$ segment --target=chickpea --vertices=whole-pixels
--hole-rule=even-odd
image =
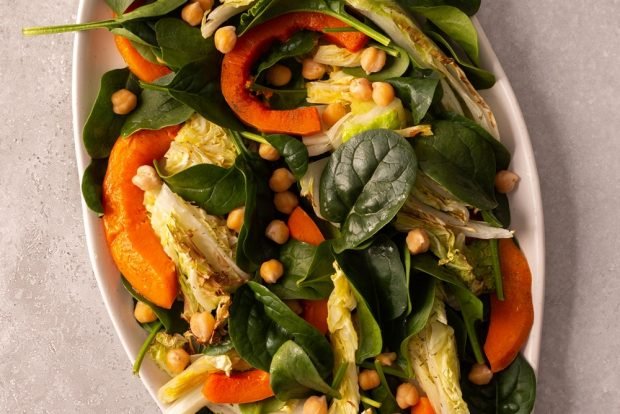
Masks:
[[[387,106],[392,102],[395,97],[395,93],[394,89],[390,83],[384,82],[374,82],[372,85],[373,89],[372,94],[372,98],[375,103],[380,106]]]
[[[288,227],[284,221],[280,220],[274,220],[269,223],[266,229],[265,234],[268,238],[278,244],[283,245],[288,241],[289,237],[289,231]]]
[[[274,86],[278,87],[286,85],[290,82],[292,77],[292,73],[290,69],[286,66],[280,64],[276,64],[267,70],[266,75],[266,79],[268,83]]]
[[[270,144],[266,143],[261,143],[259,147],[259,156],[264,159],[268,161],[276,161],[280,159],[280,155],[278,151],[275,147]]]
[[[393,363],[397,358],[397,354],[393,352],[389,352],[391,353],[383,353],[377,356],[375,359],[381,363],[381,365],[387,366],[391,366]]]
[[[284,300],[284,302],[295,314],[299,315],[303,313],[303,308],[299,300]]]
[[[215,319],[211,313],[204,311],[206,312],[196,313],[191,316],[190,323],[190,329],[192,333],[197,339],[200,343],[207,343],[211,338],[216,323]]]
[[[259,272],[261,277],[266,283],[271,284],[275,283],[282,277],[284,273],[284,269],[282,263],[276,259],[272,259],[262,263]]]
[[[204,13],[204,11],[200,3],[196,2],[192,2],[184,6],[181,12],[181,18],[192,27],[198,25],[202,22],[202,18]]]
[[[380,385],[380,378],[378,373],[374,370],[364,370],[359,373],[358,378],[359,385],[362,390],[367,391],[375,388]]]
[[[415,255],[424,253],[428,251],[430,247],[430,239],[428,233],[425,229],[421,228],[414,228],[408,232],[406,239],[407,246],[411,254]]]
[[[284,214],[291,214],[294,209],[298,206],[299,202],[297,196],[293,193],[289,191],[284,191],[286,192],[276,193],[274,197],[274,203],[276,210]]]
[[[135,304],[134,312],[134,316],[137,321],[141,323],[148,323],[153,322],[158,319],[151,307],[143,302],[139,301]]]
[[[324,111],[322,115],[322,119],[326,129],[330,128],[335,124],[343,117],[347,114],[347,109],[342,103],[336,102],[337,103],[332,103],[327,106]]]
[[[302,75],[304,79],[311,80],[318,80],[322,78],[325,74],[327,69],[325,65],[317,62],[309,58],[303,60],[302,65]]]
[[[303,414],[327,414],[328,411],[326,397],[324,396],[319,397],[317,396],[310,396],[305,402],[303,408]]]
[[[386,52],[380,49],[373,47],[369,47],[364,50],[361,55],[361,67],[367,74],[374,73],[381,71],[385,65],[386,61]]]
[[[288,190],[292,185],[296,181],[294,176],[288,169],[284,168],[277,168],[272,174],[269,180],[269,186],[272,191],[276,192],[282,192]]]
[[[190,363],[190,357],[188,353],[182,348],[174,349],[167,352],[166,357],[166,366],[170,372],[174,375],[181,373]]]
[[[199,3],[201,7],[204,12],[210,11],[213,7],[214,1],[212,0],[189,0],[193,3]]]
[[[215,32],[214,39],[214,43],[217,50],[224,54],[228,53],[234,49],[237,39],[236,30],[235,26],[226,26],[220,28]]]
[[[244,222],[245,207],[239,207],[229,212],[227,219],[226,224],[228,228],[237,232],[238,233],[240,232]]]
[[[495,187],[499,193],[507,194],[513,191],[517,183],[521,179],[518,175],[511,171],[505,170],[501,170],[496,174],[495,179]]]
[[[367,79],[363,78],[357,78],[352,81],[350,85],[350,92],[352,96],[356,99],[363,101],[368,101],[372,100],[372,87],[370,83]]]
[[[486,364],[474,364],[471,369],[468,375],[469,381],[477,385],[486,385],[491,381],[493,377],[493,373]]]
[[[419,401],[419,393],[415,385],[408,383],[403,383],[398,386],[395,397],[398,405],[401,409],[405,409],[409,407],[415,406]]]
[[[163,184],[157,173],[155,169],[151,166],[147,165],[143,165],[138,168],[136,174],[132,179],[132,183],[143,191],[155,190]]]
[[[113,113],[120,115],[125,115],[130,113],[136,108],[137,104],[137,96],[132,92],[127,89],[120,89],[112,94],[111,98],[111,102],[113,107]]]

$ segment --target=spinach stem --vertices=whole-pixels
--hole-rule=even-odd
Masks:
[[[140,81],[139,82],[140,87],[144,89],[162,92],[166,93],[168,92],[168,88],[158,85],[146,82]]]
[[[349,363],[344,362],[339,366],[338,370],[337,370],[332,383],[332,388],[337,389],[342,381],[345,375],[348,368]]]
[[[160,331],[163,326],[162,322],[158,321],[152,328],[150,333],[142,345],[139,351],[135,362],[133,366],[133,373],[138,374],[142,363],[150,346],[156,335]]]
[[[345,13],[328,12],[326,11],[322,13],[324,13],[332,16],[338,19],[361,32],[384,46],[390,45],[391,39],[368,26],[351,16]]]
[[[332,28],[327,27],[327,28],[322,29],[322,32],[327,33],[331,33],[350,32],[356,32],[360,31],[352,27],[330,27]]]
[[[60,33],[80,31],[103,28],[107,28],[116,23],[114,20],[106,20],[102,21],[85,23],[53,26],[31,27],[22,29],[22,34],[26,36],[31,36],[51,34]]]
[[[497,239],[492,239],[494,240],[490,240],[490,245],[492,257],[492,264],[495,282],[496,294],[497,298],[501,301],[504,301],[503,281],[500,261],[499,256],[499,248]]]
[[[249,132],[245,131],[240,134],[245,138],[256,142],[265,144],[269,144],[269,142],[263,137],[257,134],[256,134]]]
[[[386,366],[382,366],[382,369],[384,373],[395,377],[407,380],[411,379],[410,378],[406,373],[401,370],[394,368]],[[375,369],[376,367],[371,363],[367,362],[363,362],[363,363],[359,365],[363,368],[368,369]]]
[[[395,57],[400,57],[401,52],[398,50],[394,48],[388,46],[382,45],[374,45],[376,48],[384,51],[389,55]]]
[[[360,395],[360,401],[366,404],[375,408],[380,408],[382,404],[381,403],[371,399],[367,397],[362,395],[361,397]]]
[[[394,395],[387,382],[382,364],[377,360],[375,360],[374,365],[377,373],[378,373],[380,380],[382,386],[384,387],[388,394],[395,403],[396,401]]]

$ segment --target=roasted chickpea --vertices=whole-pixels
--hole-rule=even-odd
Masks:
[[[278,151],[275,147],[270,144],[266,143],[261,143],[259,147],[259,151],[258,152],[260,157],[268,161],[276,161],[280,159],[280,155]]]
[[[269,239],[280,245],[284,244],[288,241],[289,237],[289,231],[288,227],[284,221],[280,220],[274,220],[269,223],[266,229],[265,234]]]
[[[191,26],[196,26],[201,23],[204,11],[200,3],[196,2],[192,2],[184,6],[181,12],[181,18],[187,23]]]
[[[153,190],[161,186],[162,182],[155,169],[151,166],[147,165],[143,165],[138,168],[136,174],[132,179],[132,183],[143,191]]]
[[[192,2],[199,3],[204,13],[205,12],[209,11],[213,8],[214,2],[213,0],[189,0]]]
[[[226,26],[220,28],[215,32],[214,39],[214,43],[217,50],[224,54],[228,53],[234,49],[237,39],[236,30],[235,26]]]
[[[299,202],[298,197],[293,193],[289,191],[285,191],[280,193],[276,193],[274,197],[274,203],[276,210],[284,214],[291,214],[294,209],[298,206]]]
[[[238,233],[240,232],[244,222],[245,207],[239,207],[229,212],[227,219],[226,224],[228,228],[237,232]]]
[[[357,78],[352,81],[350,85],[350,92],[352,96],[356,99],[363,101],[368,101],[372,100],[372,87],[368,79],[362,78]]]
[[[468,375],[469,381],[477,385],[486,385],[491,381],[493,377],[493,373],[490,369],[486,364],[474,364],[471,369]]]
[[[373,47],[368,47],[362,52],[361,57],[361,67],[367,74],[374,73],[381,71],[385,65],[386,61],[386,52],[380,49]]]
[[[182,348],[174,349],[167,352],[166,357],[166,366],[170,372],[174,375],[181,373],[190,363],[190,357],[188,353]]]
[[[273,192],[282,192],[288,190],[292,185],[296,181],[294,176],[288,169],[284,168],[277,168],[272,174],[269,180],[269,186]]]
[[[282,276],[284,272],[284,268],[281,262],[275,259],[271,259],[262,263],[260,268],[259,273],[261,277],[266,283],[271,284],[276,283]]]
[[[411,254],[415,255],[424,253],[428,251],[430,247],[430,239],[428,233],[425,229],[421,228],[414,228],[408,232],[406,239],[407,246]]]
[[[392,102],[395,97],[395,93],[394,89],[390,83],[384,82],[374,82],[372,85],[373,89],[372,94],[372,98],[375,103],[380,106],[387,106]]]
[[[397,358],[397,354],[393,352],[389,352],[391,353],[383,353],[378,355],[375,359],[381,363],[381,365],[387,366],[391,366],[393,363]]]
[[[326,71],[326,66],[311,59],[309,58],[303,60],[302,65],[302,75],[304,79],[311,80],[319,80],[325,75]]]
[[[398,386],[395,397],[398,405],[401,409],[405,409],[416,405],[419,401],[419,393],[415,385],[408,383],[403,383]]]
[[[507,194],[513,191],[517,183],[521,179],[518,175],[511,171],[505,170],[501,170],[496,174],[495,179],[495,187],[499,193]]]
[[[120,89],[112,94],[111,99],[112,104],[114,113],[120,115],[125,115],[130,113],[136,108],[137,104],[137,96],[132,92],[127,89]]]
[[[380,385],[380,378],[378,373],[374,370],[364,370],[359,373],[358,378],[359,385],[362,390],[367,391],[375,388]]]
[[[156,315],[150,306],[143,302],[139,301],[135,304],[134,312],[134,316],[137,321],[141,323],[148,323],[153,322],[158,319]]]
[[[205,343],[209,342],[213,333],[216,321],[211,312],[204,312],[196,313],[191,316],[190,323],[190,329],[192,333],[197,339],[200,343]]]
[[[268,83],[274,86],[278,87],[283,86],[287,84],[291,81],[292,76],[292,72],[286,65],[276,64],[267,70],[266,75],[266,79]]]
[[[324,396],[319,397],[317,396],[310,396],[305,402],[303,408],[303,414],[327,414],[328,411],[326,397]]]
[[[322,119],[326,129],[330,128],[335,124],[343,117],[347,114],[347,109],[342,103],[336,102],[337,103],[332,103],[327,106],[324,111],[322,115]]]

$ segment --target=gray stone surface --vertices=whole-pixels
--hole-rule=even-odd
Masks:
[[[22,2],[0,0],[0,112],[4,126],[0,130],[0,369],[0,413],[154,413],[157,409],[131,368],[108,319],[88,261],[80,213],[79,186],[73,152],[70,97],[71,35],[23,39],[18,30],[23,26],[74,21],[78,0]],[[520,100],[531,134],[541,177],[547,232],[547,291],[538,403],[539,413],[614,413],[620,410],[620,381],[619,368],[620,333],[617,328],[620,291],[617,206],[620,202],[620,168],[617,159],[620,154],[620,78],[617,74],[620,58],[619,0],[582,1],[484,0],[480,18]]]

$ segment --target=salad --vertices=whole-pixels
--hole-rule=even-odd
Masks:
[[[171,377],[157,392],[166,413],[498,413],[531,413],[536,393],[534,370],[520,354],[534,322],[530,270],[510,225],[509,195],[520,179],[510,168],[511,155],[501,142],[494,115],[477,90],[492,87],[495,77],[479,66],[477,34],[470,18],[479,9],[480,0],[154,0],[108,0],[111,19],[91,23],[24,29],[27,35],[108,28],[118,50],[128,67],[107,72],[83,131],[83,144],[92,160],[82,179],[82,192],[88,207],[100,215],[110,253],[120,271],[123,286],[135,300],[134,317],[148,334],[133,366],[136,374],[147,357]]]

